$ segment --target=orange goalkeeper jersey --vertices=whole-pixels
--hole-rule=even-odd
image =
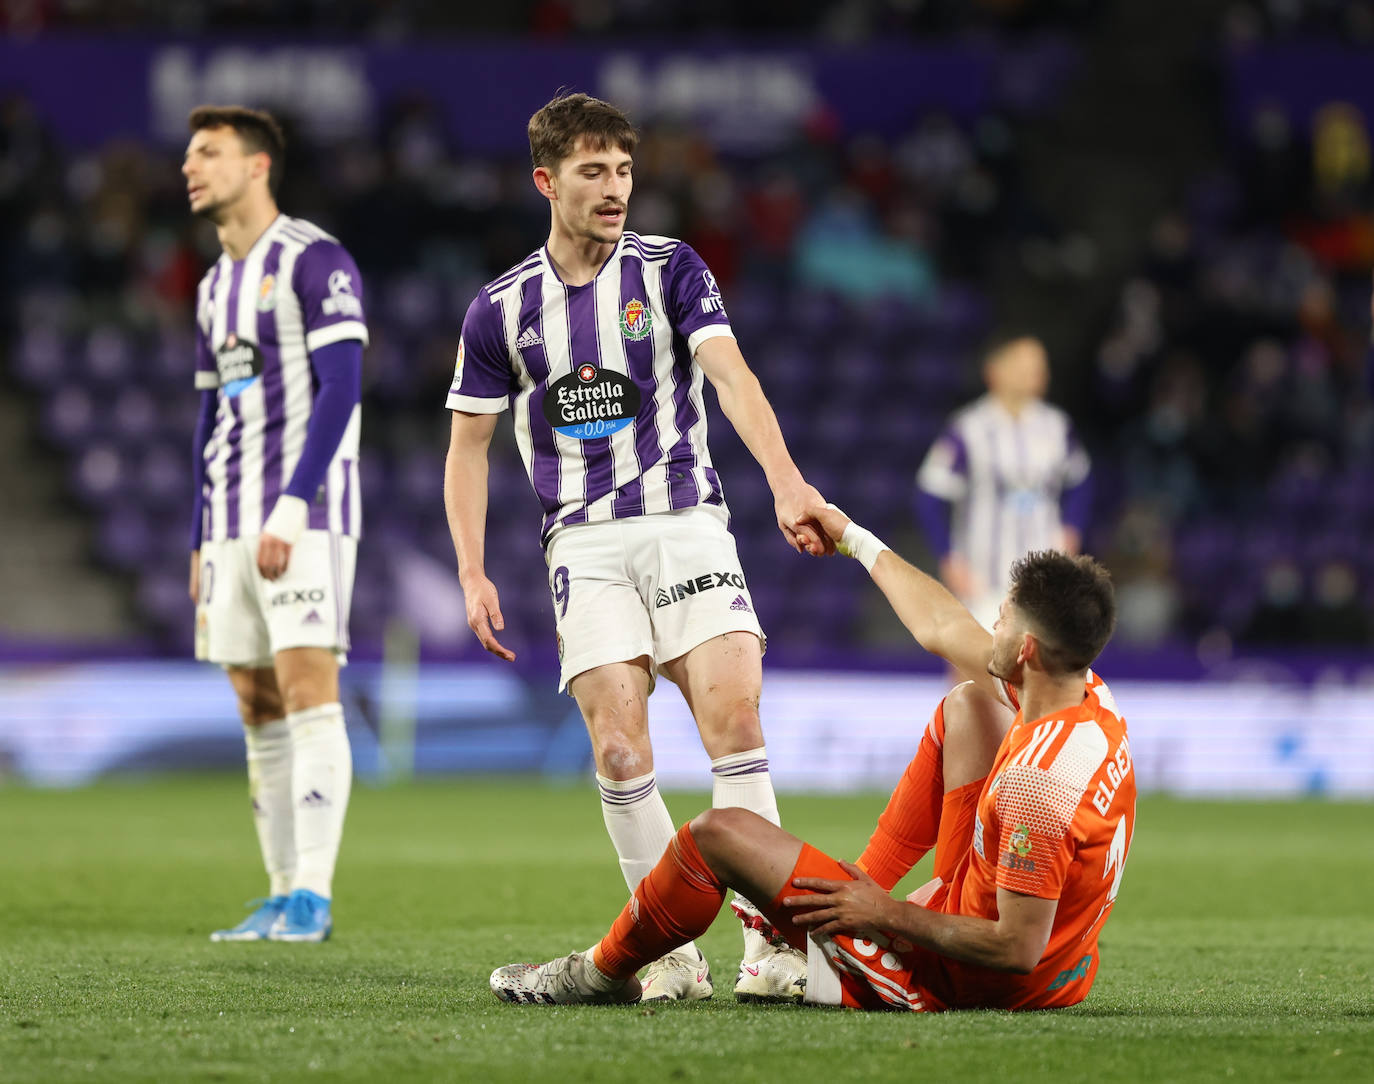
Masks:
[[[1089,670],[1083,700],[1076,708],[1031,721],[1023,721],[1013,688],[1006,686],[1009,703],[1018,710],[980,795],[969,848],[953,874],[948,888],[930,902],[945,912],[997,919],[997,888],[1059,901],[1049,942],[1038,966],[1029,975],[1018,975],[947,961],[948,990],[942,991],[950,1007],[972,1005],[1008,1008],[1041,1008],[1074,1004],[1086,997],[1098,968],[1098,937],[1119,889],[1134,827],[1136,791],[1126,727],[1107,685]]]

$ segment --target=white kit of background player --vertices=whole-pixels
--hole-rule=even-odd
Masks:
[[[332,882],[351,785],[352,761],[338,689],[338,670],[350,643],[347,626],[361,516],[358,470],[361,358],[367,338],[358,268],[336,240],[310,223],[279,214],[273,196],[282,161],[282,134],[269,115],[236,107],[202,107],[191,114],[192,135],[183,167],[192,212],[215,223],[224,252],[199,285],[196,318],[197,363],[195,383],[203,395],[194,443],[195,487],[190,591],[197,604],[196,656],[224,666],[231,680],[244,724],[251,799],[270,892],[238,926],[212,933],[212,940],[324,941],[332,930]]]

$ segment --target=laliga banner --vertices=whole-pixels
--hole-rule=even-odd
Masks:
[[[69,146],[96,147],[121,137],[179,147],[186,137],[186,114],[199,103],[243,103],[279,110],[317,138],[379,138],[394,104],[421,100],[433,105],[460,153],[517,154],[525,151],[525,121],[560,87],[586,91],[622,104],[638,123],[673,117],[696,124],[725,151],[739,153],[762,152],[791,138],[805,124],[820,120],[837,124],[841,134],[901,135],[925,110],[940,109],[966,121],[989,107],[1033,108],[1055,92],[1074,59],[1071,49],[1052,39],[1014,47],[878,45],[850,49],[754,44],[741,48],[669,47],[640,44],[616,49],[494,41],[394,45],[302,42],[110,40],[56,35],[0,42],[0,95],[20,94]]]
[[[1141,792],[1209,796],[1374,798],[1374,687],[1362,682],[1152,681],[1124,680],[1110,682],[1129,726],[1131,763]],[[122,662],[0,667],[0,784],[10,775],[41,785],[76,785],[114,773],[186,769],[242,770],[243,743],[229,688],[217,668],[194,663]],[[366,778],[452,773],[591,774],[591,751],[579,711],[569,697],[557,694],[555,675],[480,662],[391,671],[372,663],[351,664],[342,672],[342,693],[357,773]],[[922,731],[950,683],[933,675],[781,670],[765,670],[762,711],[773,780],[779,791],[885,791],[894,785],[919,744]],[[675,789],[703,789],[710,778],[709,764],[684,701],[666,682],[649,702],[659,783]],[[394,732],[407,735],[399,745],[389,739]]]

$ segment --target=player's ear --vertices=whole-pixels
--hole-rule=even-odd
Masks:
[[[1023,633],[1022,643],[1018,652],[1018,664],[1024,665],[1038,657],[1038,643],[1032,633]]]
[[[541,166],[534,169],[532,175],[535,186],[542,196],[550,200],[558,199],[556,180],[553,172],[547,167]]]

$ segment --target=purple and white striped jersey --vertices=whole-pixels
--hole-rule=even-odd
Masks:
[[[594,280],[580,287],[563,284],[543,248],[483,288],[466,312],[447,408],[470,413],[495,413],[512,408],[518,448],[544,511],[541,539],[561,526],[618,519],[702,505],[725,511],[723,489],[709,458],[702,369],[692,360],[699,343],[718,335],[733,336],[715,278],[692,247],[676,239],[625,232]]]
[[[196,389],[219,389],[215,425],[205,447],[203,538],[217,540],[257,534],[290,479],[303,450],[316,392],[309,352],[346,340],[369,341],[362,303],[362,283],[355,262],[333,237],[307,221],[279,214],[241,262],[224,253],[203,278],[198,288]],[[358,473],[360,407],[355,407],[319,491],[309,505],[308,527],[358,537],[361,531],[361,498]]]
[[[1061,495],[1085,483],[1090,469],[1089,457],[1074,435],[1069,418],[1062,410],[1042,401],[1031,401],[1015,417],[989,393],[956,412],[927,454],[916,476],[919,489],[952,505],[950,551],[962,554],[989,589],[999,595],[1007,589],[1011,563],[1033,550],[1056,549],[1062,544]]]

